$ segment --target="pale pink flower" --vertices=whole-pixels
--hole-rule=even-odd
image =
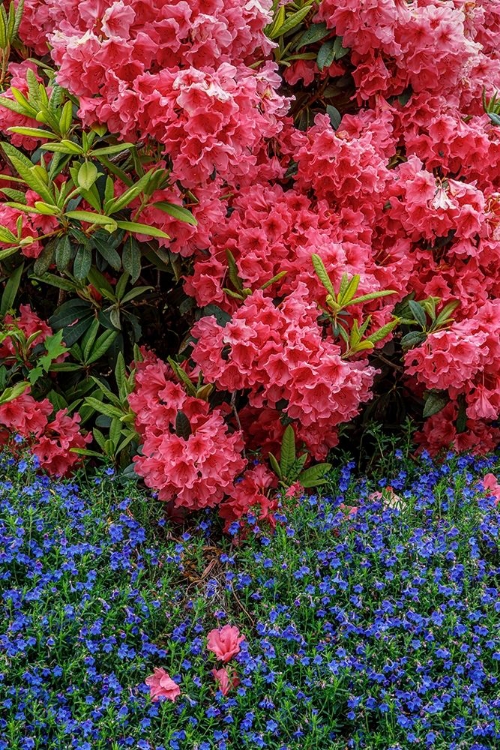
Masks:
[[[231,682],[230,677],[228,671],[224,667],[217,670],[215,669],[211,670],[211,673],[219,684],[218,688],[225,697],[232,688],[236,688],[240,683],[240,681],[237,675],[233,675]]]
[[[214,653],[220,661],[227,662],[240,652],[240,644],[245,638],[245,636],[240,636],[240,632],[238,628],[228,624],[219,629],[213,629],[208,635],[207,649]]]
[[[150,687],[150,695],[153,702],[159,701],[163,697],[173,702],[174,702],[181,692],[179,686],[172,680],[167,672],[162,668],[155,668],[154,673],[145,680],[145,684]]]

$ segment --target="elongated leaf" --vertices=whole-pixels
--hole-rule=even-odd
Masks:
[[[152,172],[148,172],[118,197],[110,202],[105,204],[105,209],[110,215],[119,211],[126,207],[146,189],[152,177]]]
[[[427,323],[427,319],[426,314],[421,305],[417,302],[413,300],[409,300],[408,305],[415,320],[425,329]]]
[[[160,201],[152,204],[153,207],[157,208],[173,217],[174,218],[194,226],[197,226],[198,222],[192,213],[187,209],[182,206],[170,203],[166,201]]]
[[[96,149],[92,149],[91,155],[98,158],[101,157],[119,153],[130,149],[134,147],[134,144],[130,143],[123,143],[112,146],[109,146]]]
[[[271,39],[273,39],[286,34],[296,28],[308,14],[311,9],[311,5],[309,4],[296,12],[288,16],[281,25],[274,29],[268,34]]]
[[[128,394],[127,383],[126,369],[124,356],[121,350],[118,354],[116,361],[115,369],[114,373],[119,392],[119,395],[122,400],[125,399]]]
[[[331,124],[335,131],[337,130],[341,124],[342,116],[338,109],[331,105],[327,105],[326,109],[326,113],[329,115]]]
[[[331,66],[335,59],[335,39],[330,39],[322,45],[319,51],[317,57],[317,65],[320,71]]]
[[[337,36],[334,43],[334,60],[338,60],[344,57],[350,51],[349,48],[343,48],[343,41],[341,36]]]
[[[281,479],[283,478],[282,475],[281,468],[277,460],[273,454],[269,452],[269,461],[273,470],[280,480]]]
[[[91,267],[92,261],[92,251],[86,246],[80,246],[77,250],[73,266],[73,273],[76,279],[82,280],[86,279]]]
[[[139,286],[141,287],[136,287],[129,291],[122,299],[122,303],[126,303],[143,294],[155,288],[151,286]]]
[[[391,333],[394,329],[399,323],[399,319],[394,319],[394,320],[383,326],[368,336],[366,340],[373,343],[376,343],[382,340]]]
[[[66,212],[65,217],[92,224],[99,225],[116,227],[116,222],[110,217],[88,211],[75,210],[73,211]]]
[[[343,307],[348,305],[353,299],[359,286],[360,280],[360,276],[355,274],[350,280],[342,296],[339,295],[339,304]]]
[[[188,418],[180,409],[177,413],[176,418],[175,428],[176,434],[186,440],[188,439],[192,432],[191,426]]]
[[[2,295],[0,305],[0,315],[4,316],[13,307],[24,269],[24,262],[11,273],[7,282]]]
[[[50,204],[54,203],[53,196],[47,186],[33,169],[36,169],[22,153],[9,144],[3,142],[2,148],[15,169],[19,175],[29,187],[33,190],[45,201]]]
[[[85,334],[81,342],[82,358],[86,361],[91,351],[99,330],[100,325],[99,321],[95,319]]]
[[[12,244],[16,244],[18,241],[16,236],[6,227],[0,226],[0,242]]]
[[[115,418],[119,419],[123,416],[123,412],[119,408],[115,407],[110,404],[102,402],[97,399],[93,397],[88,397],[85,399],[85,403],[92,407],[94,410],[111,418]]]
[[[123,265],[120,257],[116,250],[112,245],[111,240],[107,241],[100,237],[97,232],[93,237],[93,242],[98,252],[107,262],[113,269],[119,271]]]
[[[117,221],[117,226],[123,230],[138,234],[142,234],[153,237],[166,239],[170,239],[170,236],[158,228],[135,222],[125,221]]]
[[[24,393],[30,386],[30,382],[23,381],[11,387],[5,389],[0,396],[0,404],[4,404],[14,400]]]
[[[51,273],[46,273],[41,276],[32,275],[30,278],[50,285],[68,292],[75,292],[76,286],[73,282]]]
[[[451,320],[449,317],[459,305],[459,301],[454,301],[447,303],[437,317],[435,323],[435,327],[438,327],[446,322],[446,321]]]
[[[135,283],[139,277],[141,272],[141,251],[138,243],[136,239],[132,237],[128,237],[124,244],[122,256],[123,269],[130,275],[131,282]]]
[[[321,258],[317,254],[312,254],[312,262],[317,275],[323,285],[332,297],[336,297],[335,291],[332,284],[323,262]]]
[[[407,350],[418,346],[423,343],[426,339],[426,334],[421,332],[413,331],[404,336],[401,341],[401,344],[404,350]]]
[[[423,417],[426,418],[438,413],[449,403],[450,399],[447,392],[429,391],[426,398],[423,413]]]
[[[300,474],[297,481],[305,488],[309,488],[317,486],[325,482],[325,475],[331,468],[331,463],[320,463],[306,469]]]
[[[240,293],[243,291],[243,284],[239,276],[238,268],[234,257],[232,253],[228,248],[225,252],[228,264],[228,274],[231,281],[236,290]]]
[[[55,259],[57,267],[60,271],[65,271],[69,267],[73,254],[73,250],[69,236],[65,233],[57,242]]]
[[[97,340],[91,352],[90,356],[86,357],[86,364],[92,364],[101,358],[107,352],[118,335],[118,331],[110,330],[104,332]]]
[[[8,130],[10,132],[30,137],[37,138],[57,139],[59,137],[52,132],[43,129],[27,127],[19,127],[9,127]]]
[[[195,386],[192,382],[187,374],[177,362],[170,357],[168,357],[168,362],[177,377],[185,387],[188,395],[192,396],[196,396],[197,390]]]
[[[295,434],[292,426],[288,425],[285,430],[283,435],[281,447],[280,466],[283,477],[288,477],[296,459],[295,442]]]
[[[316,43],[329,35],[332,31],[327,28],[326,23],[322,22],[320,23],[312,24],[299,38],[298,42],[293,46],[296,51],[307,45]]]
[[[46,245],[39,256],[37,258],[32,269],[37,276],[43,276],[55,260],[55,252],[57,244],[57,240],[53,240]]]
[[[351,305],[355,305],[364,302],[388,296],[396,293],[395,291],[389,290],[383,290],[376,292],[371,293],[352,299],[351,301],[344,305],[344,307]]]
[[[94,163],[90,162],[84,162],[79,169],[77,178],[79,186],[88,192],[94,184],[98,177],[98,172],[97,168]]]

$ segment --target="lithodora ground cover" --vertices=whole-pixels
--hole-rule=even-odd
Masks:
[[[486,496],[479,480],[495,466],[492,459],[452,458],[438,465],[423,457],[416,465],[401,461],[400,470],[376,483],[354,477],[350,463],[333,473],[323,496],[283,499],[273,535],[250,518],[247,539],[238,544],[220,533],[219,521],[206,510],[186,527],[172,525],[164,519],[163,506],[111,474],[60,482],[36,474],[29,463],[3,457],[0,490],[0,749],[100,750],[110,748],[228,750],[234,747],[285,749],[408,748],[492,748],[500,742],[500,575],[499,514],[495,496]],[[153,700],[150,677],[157,668],[169,674],[169,697]],[[240,630],[228,653],[219,632],[227,625]],[[214,673],[226,668],[226,684]]]

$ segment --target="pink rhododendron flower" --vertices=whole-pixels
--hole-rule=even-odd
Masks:
[[[154,674],[145,679],[145,683],[150,689],[150,695],[153,702],[157,702],[161,698],[165,698],[175,703],[176,698],[180,695],[180,687],[174,682],[163,668],[154,668]]]
[[[236,674],[231,677],[226,668],[212,669],[211,672],[215,679],[218,683],[218,688],[225,697],[228,694],[230,690],[237,687],[240,683],[240,681]]]
[[[493,473],[486,474],[481,482],[485,490],[495,498],[495,505],[498,505],[500,502],[500,485],[498,482],[497,478]]]
[[[208,635],[207,648],[215,654],[218,660],[225,662],[230,661],[240,650],[240,643],[246,638],[240,632],[238,628],[228,624],[219,629],[213,629]]]

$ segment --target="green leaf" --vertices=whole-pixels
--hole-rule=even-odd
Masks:
[[[343,58],[350,51],[349,48],[343,48],[343,41],[341,36],[337,36],[334,43],[334,60],[338,60]]]
[[[500,124],[500,117],[498,114],[491,112],[487,112],[488,116],[490,120],[494,125],[499,126]]]
[[[59,137],[50,131],[38,128],[24,127],[9,127],[7,130],[10,132],[30,137],[37,138],[57,139]]]
[[[467,428],[467,421],[466,404],[465,397],[462,393],[458,398],[458,413],[456,421],[456,430],[458,434],[465,432]]]
[[[96,232],[93,236],[93,242],[97,251],[107,262],[113,269],[119,271],[123,265],[120,257],[116,250],[112,245],[110,237],[109,240],[99,236],[99,232]]]
[[[292,426],[288,425],[285,430],[283,435],[281,447],[280,466],[283,477],[289,478],[289,473],[296,459],[295,442],[295,434]]]
[[[448,317],[455,311],[455,309],[460,305],[459,301],[452,301],[447,303],[437,317],[435,323],[436,328],[444,324],[445,322],[453,320]]]
[[[166,201],[159,201],[150,205],[168,214],[178,220],[197,227],[198,223],[192,212],[182,206],[170,203]]]
[[[94,320],[85,334],[81,342],[82,357],[84,361],[86,361],[91,351],[99,330],[100,324],[98,320],[94,318]]]
[[[135,222],[125,221],[117,221],[117,226],[123,230],[139,234],[142,234],[153,237],[166,239],[170,239],[170,236],[158,228]]]
[[[36,260],[33,267],[34,274],[42,277],[52,264],[54,261],[55,252],[57,243],[57,240],[51,240],[44,248]]]
[[[331,468],[331,463],[319,463],[301,472],[297,480],[304,488],[311,488],[317,486],[325,481],[325,475]]]
[[[394,294],[397,292],[390,290],[383,290],[371,293],[357,297],[342,306],[346,307],[350,305],[355,305],[364,302],[384,297]]]
[[[40,148],[48,151],[61,153],[73,155],[82,155],[83,151],[82,147],[72,141],[64,139],[59,143],[42,144]]]
[[[118,331],[112,330],[107,330],[96,341],[90,355],[85,357],[85,362],[87,365],[92,364],[101,358],[107,352],[118,335]]]
[[[425,399],[425,403],[423,411],[423,417],[426,418],[431,416],[441,411],[450,401],[447,391],[429,391]]]
[[[126,303],[151,290],[155,288],[151,286],[139,286],[141,287],[136,287],[129,291],[122,299],[122,303]]]
[[[412,314],[415,319],[424,329],[427,323],[427,319],[426,314],[421,305],[417,302],[413,300],[409,300],[408,305]]]
[[[77,178],[79,186],[85,190],[89,191],[96,181],[98,177],[98,172],[97,168],[94,163],[90,162],[84,162],[79,169]]]
[[[24,268],[24,262],[11,273],[7,281],[1,298],[0,307],[0,315],[3,316],[13,307],[17,293],[18,292]]]
[[[130,149],[134,147],[134,143],[126,143],[128,142],[96,149],[91,150],[91,155],[97,158],[105,156],[119,153]]]
[[[268,281],[263,284],[260,288],[261,290],[265,290],[266,289],[287,275],[287,271],[283,271],[281,272],[280,272],[274,276]]]
[[[195,397],[197,393],[197,390],[195,386],[192,382],[187,374],[177,362],[170,357],[168,357],[168,362],[177,377],[185,387],[188,395]]]
[[[268,457],[270,464],[273,470],[278,477],[279,479],[283,479],[282,474],[280,466],[274,455],[270,452]]]
[[[0,242],[12,244],[17,244],[18,240],[16,236],[6,227],[0,225]]]
[[[312,254],[312,262],[317,275],[320,280],[325,288],[333,298],[336,296],[335,291],[332,284],[323,262],[321,258],[317,254]]]
[[[73,250],[69,236],[65,234],[57,241],[55,258],[57,267],[59,271],[64,271],[68,268],[73,256]]]
[[[136,239],[132,237],[128,237],[123,246],[122,261],[124,270],[129,274],[131,282],[135,283],[139,277],[141,272],[141,251],[138,243]]]
[[[46,283],[50,285],[68,292],[74,293],[77,287],[74,283],[68,280],[51,273],[46,273],[40,276],[32,275],[31,274],[30,279],[34,279],[43,283]]]
[[[149,172],[144,175],[134,184],[122,193],[120,196],[105,204],[105,209],[110,215],[119,211],[126,207],[138,196],[145,191],[153,175],[153,172]]]
[[[188,418],[183,412],[179,410],[176,416],[175,431],[177,436],[181,437],[186,440],[188,439],[192,432],[191,426]]]
[[[372,343],[376,343],[382,340],[391,333],[394,329],[399,323],[399,319],[396,318],[387,324],[383,326],[377,330],[366,337],[366,340]]]
[[[326,112],[330,116],[330,121],[334,130],[337,130],[341,124],[342,116],[337,108],[331,105],[327,105]]]
[[[76,279],[82,280],[86,279],[92,264],[92,253],[89,247],[82,245],[77,249],[73,267],[73,273]]]
[[[336,39],[330,39],[324,43],[321,47],[318,52],[317,59],[317,65],[320,71],[331,66],[335,59],[335,45]]]
[[[128,394],[127,382],[126,369],[125,363],[124,356],[122,351],[120,351],[117,356],[115,368],[114,373],[116,382],[118,387],[119,393],[121,399],[125,399]]]
[[[312,8],[310,3],[296,12],[288,16],[284,22],[277,28],[268,33],[269,38],[273,39],[286,34],[296,28],[308,14]]]
[[[26,157],[18,150],[9,144],[3,142],[2,148],[12,165],[24,182],[45,201],[50,204],[54,204],[54,200],[52,195],[46,184],[39,176],[36,169]]]
[[[299,38],[297,42],[294,46],[294,50],[298,50],[307,45],[314,44],[330,34],[332,32],[327,28],[326,23],[322,22],[320,23],[312,24]]]
[[[110,217],[88,211],[77,210],[66,212],[65,217],[96,225],[110,226],[116,229],[117,222]]]
[[[5,389],[1,395],[0,393],[0,404],[4,404],[14,400],[24,393],[30,386],[29,382],[25,381],[18,383],[11,387]]]
[[[413,331],[404,336],[401,341],[403,349],[407,350],[418,346],[423,343],[426,339],[426,335],[424,333]]]
[[[94,410],[111,418],[115,418],[120,419],[124,416],[123,412],[118,408],[107,403],[102,402],[97,399],[93,397],[86,397],[85,403],[92,407]]]
[[[243,290],[243,285],[242,281],[239,276],[238,268],[234,257],[232,253],[228,248],[225,252],[228,264],[228,274],[231,281],[236,290],[241,293]]]

